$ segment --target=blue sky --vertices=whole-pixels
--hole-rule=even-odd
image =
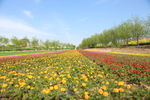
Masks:
[[[82,40],[84,38],[90,37],[90,36],[103,31],[103,30],[111,28],[130,18],[137,16],[143,18],[150,16],[150,0],[0,0],[0,36],[4,36],[10,38],[14,36],[16,36],[19,38],[25,37],[25,36],[29,38],[35,37],[44,41],[45,40],[59,40],[60,42],[71,43],[78,45]]]

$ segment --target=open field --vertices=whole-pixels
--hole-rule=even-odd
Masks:
[[[11,52],[0,52],[0,57],[3,56],[10,56],[19,55],[23,55],[34,54],[43,53],[52,52],[50,51],[13,51]]]
[[[103,99],[108,100],[112,99],[116,100],[131,99],[141,99],[145,100],[150,98],[150,67],[150,57],[138,56],[119,55],[115,54],[95,52],[80,50],[72,50],[63,53],[63,52],[55,54],[46,54],[34,56],[25,56],[21,58],[17,59],[12,59],[6,60],[0,59],[0,99],[14,99],[35,100],[40,99],[49,100],[54,99],[52,100],[68,99],[72,100],[73,99],[78,100],[85,99],[89,99],[93,100],[98,99]]]

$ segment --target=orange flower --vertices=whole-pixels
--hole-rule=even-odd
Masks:
[[[105,86],[100,87],[104,90],[106,90],[108,88]]]
[[[129,89],[131,88],[131,85],[127,85],[126,88]]]
[[[99,94],[103,94],[103,90],[101,89],[99,89],[98,92]]]
[[[103,92],[103,96],[108,96],[108,92]]]
[[[86,92],[84,94],[84,99],[89,99],[90,97],[88,94],[90,93]]]
[[[124,92],[124,89],[123,88],[119,88],[120,93],[121,92]]]

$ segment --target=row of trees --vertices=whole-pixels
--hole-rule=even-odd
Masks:
[[[85,48],[102,47],[114,46],[117,47],[125,45],[128,45],[128,42],[131,41],[137,41],[137,45],[139,45],[139,39],[146,36],[150,36],[150,17],[149,17],[145,20],[140,19],[136,17],[137,18],[133,18],[122,23],[116,27],[106,30],[105,30],[102,32],[98,34],[96,34],[88,38],[83,39],[80,45],[79,44],[79,48]]]
[[[34,50],[32,49],[37,50],[45,50],[43,49],[52,50],[67,49],[74,49],[75,47],[75,45],[67,43],[62,43],[58,41],[48,41],[50,40],[43,41],[39,40],[35,38],[34,38],[31,40],[26,37],[25,37],[21,39],[16,38],[18,37],[14,37],[10,39],[9,39],[5,37],[2,37],[1,35],[0,40],[0,49],[1,51],[12,50]]]

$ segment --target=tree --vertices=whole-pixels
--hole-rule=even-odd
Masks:
[[[35,38],[33,38],[31,42],[31,45],[33,48],[37,48],[39,45],[39,40]]]
[[[134,18],[132,21],[132,38],[137,41],[137,45],[139,45],[139,38],[140,38],[147,34],[147,32],[142,22],[139,18]]]
[[[46,40],[44,43],[45,48],[49,50],[50,46],[51,46],[49,40]]]
[[[150,16],[148,16],[148,18],[145,22],[144,24],[147,31],[147,34],[146,34],[149,38],[150,36]]]
[[[25,47],[29,46],[30,40],[26,37],[24,37],[24,38],[20,40],[21,47]]]
[[[99,36],[99,43],[102,44],[103,47],[107,47],[110,41],[108,37],[109,33],[108,35],[106,31],[102,32],[104,33],[99,34],[98,38]]]
[[[57,50],[60,46],[60,42],[58,41],[52,41],[52,48],[53,46],[54,50]]]
[[[0,37],[0,43],[1,47],[3,44],[5,46],[9,41],[9,39],[4,37]]]
[[[16,47],[20,47],[20,42],[18,38],[17,37],[13,37],[11,40],[12,44]]]
[[[123,23],[117,27],[117,30],[119,41],[120,42],[122,43],[123,41],[123,45],[124,44],[128,45],[128,43],[131,38],[131,34],[132,30],[131,31],[132,27],[132,26],[130,22],[128,21],[127,21]]]

